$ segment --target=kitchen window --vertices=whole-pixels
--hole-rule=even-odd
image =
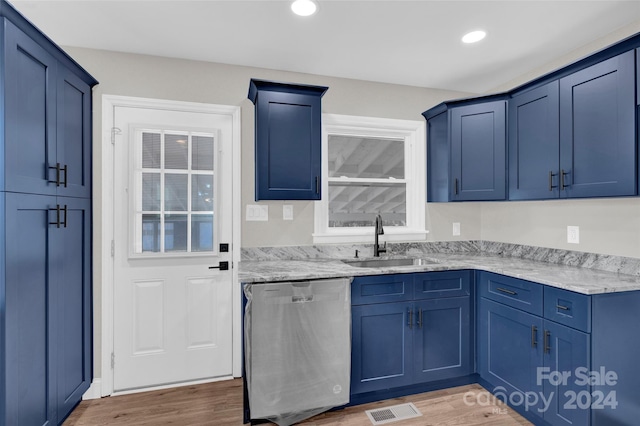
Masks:
[[[156,129],[135,129],[134,138],[133,203],[133,255],[167,255],[206,253],[211,254],[214,250],[214,223],[215,201],[214,181],[215,175],[214,165],[215,139],[214,134]]]
[[[385,232],[384,241],[417,241],[425,239],[425,137],[424,122],[414,121],[323,114],[323,136],[322,140],[323,176],[322,200],[315,203],[315,231],[313,235],[314,243],[342,243],[373,242],[375,215],[381,215]]]

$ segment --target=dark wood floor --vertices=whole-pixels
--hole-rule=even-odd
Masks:
[[[221,426],[242,424],[242,379],[237,379],[206,384],[181,387],[164,390],[82,401],[66,421],[63,426],[98,425],[124,425],[129,426],[174,425],[184,426],[201,425],[210,425]],[[488,392],[478,385],[470,385],[437,391],[347,408],[318,415],[300,424],[309,426],[324,425],[372,426],[364,411],[370,409],[393,405],[405,402],[413,402],[424,416],[418,418],[392,423],[393,426],[451,426],[456,425],[475,426],[486,425],[497,426],[530,425],[527,421],[512,410],[503,405],[497,406],[470,405],[465,403],[463,396],[468,392],[479,393]]]

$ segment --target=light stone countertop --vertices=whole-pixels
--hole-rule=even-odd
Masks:
[[[348,277],[389,274],[471,269],[487,271],[535,282],[584,294],[595,294],[626,291],[640,290],[640,276],[574,266],[570,266],[514,257],[508,257],[486,253],[420,253],[410,252],[405,256],[397,255],[389,257],[410,257],[426,259],[435,263],[418,266],[385,267],[381,268],[367,268],[350,266],[335,258],[298,259],[292,260],[244,260],[240,262],[239,277],[240,282],[251,283]]]

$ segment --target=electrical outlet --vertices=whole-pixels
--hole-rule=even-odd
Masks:
[[[567,242],[573,244],[579,244],[579,227],[577,226],[567,226]]]
[[[453,225],[453,236],[460,236],[460,231],[461,233],[460,227],[460,223],[456,222],[454,222]]]
[[[283,205],[283,220],[293,220],[293,205]]]

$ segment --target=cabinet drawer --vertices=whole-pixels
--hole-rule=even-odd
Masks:
[[[387,275],[371,276],[355,277],[352,283],[352,291],[351,296],[352,305],[356,305],[382,303],[404,301],[412,300],[413,296],[413,278],[411,274],[397,274],[395,275]]]
[[[486,272],[479,272],[479,290],[480,296],[511,306],[536,315],[542,316],[543,312],[543,286],[539,284],[528,281]]]
[[[552,287],[544,287],[544,317],[548,319],[588,333],[591,331],[591,298],[590,296]]]
[[[453,271],[431,272],[416,274],[414,276],[414,299],[426,299],[465,296],[469,295],[473,271]]]

